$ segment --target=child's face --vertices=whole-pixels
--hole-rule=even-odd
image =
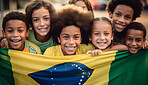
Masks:
[[[134,11],[130,6],[119,4],[119,6],[118,4],[116,8],[115,8],[113,13],[109,12],[109,15],[112,20],[112,23],[117,33],[118,32],[122,32],[126,26],[132,22],[132,18],[133,18]]]
[[[41,36],[42,36],[42,37],[47,35],[49,33],[50,29],[50,15],[48,10],[43,7],[42,7],[38,9],[33,11],[32,16],[32,20],[34,29],[36,33],[36,35]]]
[[[125,43],[127,46],[130,52],[130,53],[134,54],[138,52],[142,47],[143,44],[145,40],[143,37],[143,31],[131,29],[130,28],[127,32],[125,39]]]
[[[58,38],[59,43],[61,43],[61,48],[64,55],[75,55],[78,48],[79,48],[81,41],[81,35],[80,28],[77,27],[73,25],[65,27],[62,29],[61,35],[60,33],[60,38]]]
[[[91,34],[90,41],[92,41],[93,45],[97,48],[102,50],[107,48],[111,43],[111,40],[113,40],[112,32],[112,28],[110,24],[108,22],[102,21],[95,21],[92,28],[92,33]]]
[[[4,37],[6,37],[6,40],[7,38],[9,48],[13,49],[22,50],[24,49],[25,44],[25,40],[26,38],[29,34],[29,29],[28,32],[26,26],[25,22],[24,22],[20,20],[9,20],[6,24],[5,31],[3,31]]]
[[[84,1],[78,1],[74,4],[79,7],[81,7],[83,10],[87,10],[88,11],[87,7]]]

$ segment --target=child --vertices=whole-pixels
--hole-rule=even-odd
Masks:
[[[52,39],[51,36],[51,30],[52,28],[50,27],[52,23],[52,17],[55,13],[55,10],[52,4],[49,2],[44,1],[40,0],[36,0],[32,2],[26,7],[26,10],[25,8],[26,13],[29,23],[29,24],[32,28],[32,31],[31,29],[30,34],[28,38],[26,38],[40,47],[42,53],[45,53],[43,52],[47,49],[46,48],[56,45],[57,44],[54,44]]]
[[[141,48],[142,50],[143,43],[144,43],[146,39],[145,40],[146,34],[146,29],[143,24],[142,24],[138,22],[135,22],[131,23],[126,27],[127,31],[126,29],[125,42],[126,46],[127,45],[128,49],[130,52],[130,53],[134,54],[137,53]]]
[[[135,20],[136,20],[137,17],[140,17],[141,13],[141,12],[143,8],[141,0],[110,0],[108,4],[106,9],[107,9],[109,16],[112,20],[111,20],[113,25],[115,29],[114,40],[114,42],[118,44],[118,43],[122,44],[124,43],[123,40],[123,35],[122,31],[126,28],[126,26]]]
[[[44,55],[55,56],[75,55],[79,54],[84,53],[79,47],[81,46],[80,44],[81,42],[87,44],[89,41],[88,37],[88,33],[87,32],[90,26],[89,23],[92,18],[91,13],[91,12],[86,11],[77,7],[73,5],[68,5],[63,8],[64,9],[59,10],[57,15],[56,16],[54,21],[56,22],[53,26],[53,31],[51,32],[55,34],[52,34],[52,35],[54,42],[61,45],[59,45],[48,48],[47,49],[44,54]]]
[[[92,13],[93,18],[94,17],[94,13],[93,8],[90,1],[88,0],[69,0],[68,4],[69,2],[69,4],[73,4],[84,9],[85,10],[93,12]]]
[[[91,29],[89,31],[90,37],[89,39],[95,47],[95,49],[87,52],[86,54],[92,54],[92,56],[98,55],[102,52],[116,50],[126,50],[128,49],[119,48],[121,46],[126,47],[124,48],[128,48],[124,45],[118,45],[118,48],[115,48],[113,50],[112,46],[115,44],[113,44],[113,40],[114,30],[111,22],[108,18],[104,17],[100,17],[102,18],[96,18],[91,21]]]
[[[3,35],[6,39],[8,41],[4,42],[5,44],[4,48],[9,48],[22,51],[27,52],[38,54],[41,54],[40,48],[34,44],[26,40],[26,38],[29,34],[29,25],[25,15],[23,13],[19,12],[13,12],[13,11],[9,13],[3,18],[2,26],[3,28]]]

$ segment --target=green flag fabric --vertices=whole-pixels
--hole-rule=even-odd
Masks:
[[[0,51],[0,85],[148,85],[148,50],[140,50],[138,53],[134,54],[130,54],[129,51],[119,50],[121,51],[112,51],[101,53],[100,55],[96,56],[91,56],[90,54],[86,54],[70,56],[48,56],[29,53],[5,48],[1,48]]]

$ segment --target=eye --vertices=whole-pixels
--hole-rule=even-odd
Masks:
[[[68,39],[70,37],[66,36],[63,36],[64,39]]]
[[[121,14],[119,13],[115,13],[116,16],[121,16]]]
[[[129,37],[126,39],[130,41],[133,39]]]
[[[40,19],[33,19],[33,22],[36,22]]]
[[[20,31],[20,33],[24,31],[25,30],[18,30],[19,33]]]
[[[94,35],[99,35],[101,33],[94,33]]]
[[[104,33],[105,36],[107,36],[111,33]]]
[[[74,40],[75,38],[76,40],[80,38],[80,36],[74,36]]]
[[[126,21],[127,20],[130,20],[132,18],[128,16],[125,16]]]
[[[143,40],[140,39],[136,39],[136,42],[141,42]]]
[[[46,20],[46,21],[50,19],[51,18],[46,17],[46,18],[43,19]]]
[[[7,30],[7,32],[12,33],[14,31],[12,30]]]

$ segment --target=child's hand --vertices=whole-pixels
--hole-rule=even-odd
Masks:
[[[102,51],[98,49],[94,49],[96,50],[87,51],[86,55],[87,54],[91,54],[92,56],[96,56],[100,54],[101,52],[102,54]]]
[[[148,49],[148,41],[145,41],[143,45],[143,49]]]
[[[0,43],[0,48],[4,48],[6,45],[5,46],[6,39],[5,38],[1,40]]]

